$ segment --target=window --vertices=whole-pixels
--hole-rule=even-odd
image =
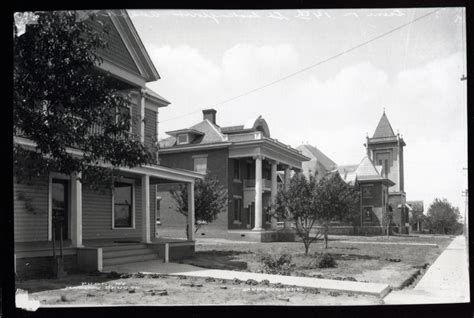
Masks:
[[[368,221],[368,222],[372,221],[372,207],[370,206],[368,207],[364,207],[364,221]]]
[[[157,197],[156,202],[155,211],[156,225],[161,225],[160,216],[160,209],[161,201],[161,197]]]
[[[134,228],[134,208],[133,195],[134,191],[132,183],[114,182],[113,199],[113,228]]]
[[[132,130],[133,123],[132,120],[132,114],[131,103],[127,103],[129,104],[125,107],[117,107],[116,110],[116,114],[115,119],[116,117],[116,123],[119,123],[119,121],[124,120],[127,118],[129,118],[129,131],[131,134]]]
[[[242,220],[242,199],[240,198],[234,198],[234,221],[239,222],[243,221]]]
[[[385,159],[384,162],[384,167],[385,175],[387,178],[389,171],[388,159]]]
[[[197,157],[199,158],[194,158],[194,171],[205,174],[207,170],[207,157]]]
[[[372,192],[372,187],[368,185],[366,186],[362,186],[361,189],[362,194],[362,198],[371,198],[373,197]]]
[[[247,179],[251,179],[252,173],[252,164],[250,163],[248,163],[246,164],[247,168]]]
[[[234,160],[234,177],[233,175],[234,180],[240,180],[241,176],[240,175],[240,164],[239,160]]]
[[[189,143],[189,138],[188,134],[182,134],[178,135],[177,139],[177,143],[178,145],[182,144],[186,144]]]

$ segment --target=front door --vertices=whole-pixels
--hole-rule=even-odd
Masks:
[[[63,240],[68,240],[68,213],[69,209],[68,180],[54,179],[52,181],[52,223],[54,231],[54,239],[59,241],[61,231],[62,229],[62,236]]]

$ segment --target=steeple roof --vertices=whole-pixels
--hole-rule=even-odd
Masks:
[[[378,138],[395,137],[395,136],[394,132],[386,115],[384,110],[384,112],[380,120],[372,138]]]

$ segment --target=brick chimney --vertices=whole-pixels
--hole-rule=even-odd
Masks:
[[[208,120],[215,125],[216,125],[216,110],[214,109],[206,109],[202,111],[203,113],[203,120]]]

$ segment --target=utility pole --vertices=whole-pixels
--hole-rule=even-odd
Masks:
[[[468,243],[469,238],[468,235],[468,189],[466,189],[466,190],[462,192],[462,196],[465,197],[465,205],[464,222],[464,235]],[[463,168],[463,170],[468,170],[468,168]]]

